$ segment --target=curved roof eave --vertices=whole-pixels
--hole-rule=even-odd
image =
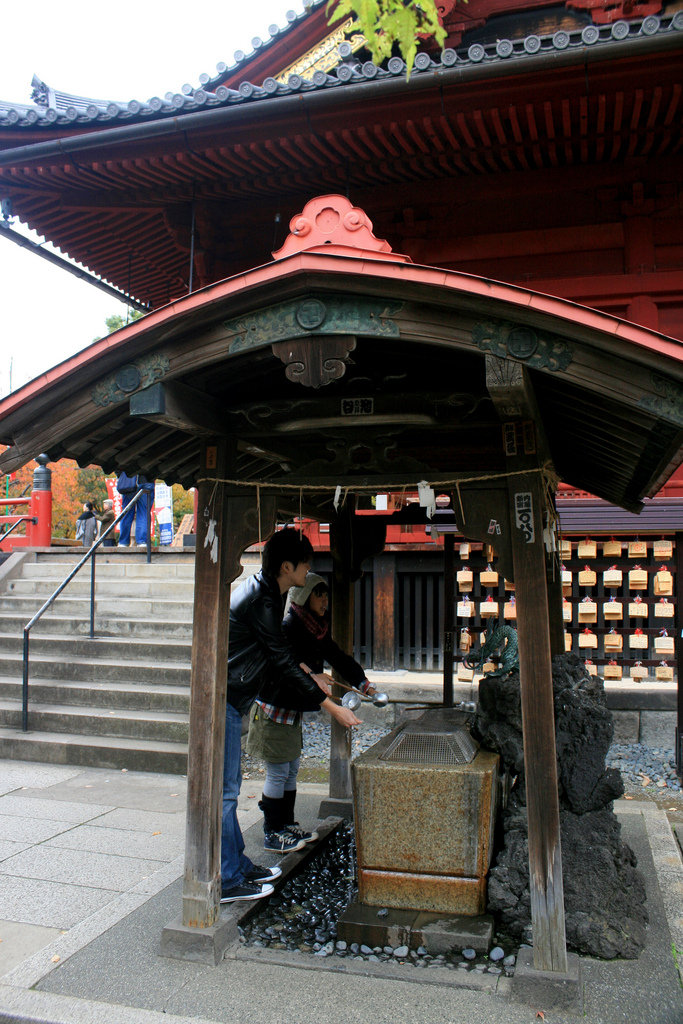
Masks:
[[[254,119],[253,103],[265,104],[274,117],[289,102],[298,106],[306,96],[315,103],[329,103],[331,93],[339,91],[346,101],[358,86],[375,98],[386,92],[407,92],[464,81],[538,72],[550,66],[554,69],[681,48],[683,41],[683,11],[673,11],[665,16],[617,23],[627,26],[626,36],[615,35],[613,26],[605,26],[586,37],[586,30],[499,41],[497,45],[477,46],[459,50],[446,49],[437,60],[427,53],[419,53],[409,81],[405,80],[405,64],[398,58],[393,58],[388,70],[369,62],[355,68],[345,64],[346,75],[323,73],[310,82],[294,74],[286,86],[269,77],[260,85],[244,80],[237,89],[210,84],[187,93],[168,94],[168,100],[155,97],[145,104],[135,99],[126,104],[110,102],[105,109],[83,98],[83,106],[69,106],[64,114],[43,107],[12,104],[0,100],[0,141],[24,134],[55,133],[50,142],[34,142],[8,150],[3,156],[2,165],[61,154],[60,144],[70,140],[69,153],[97,147],[94,135],[118,142],[177,130],[176,122],[182,119],[184,128],[209,127],[216,120],[223,124],[226,114],[232,121],[240,116],[233,112],[246,106],[245,118]],[[646,27],[654,19],[656,26],[652,31]],[[245,56],[245,71],[252,55]]]
[[[623,345],[633,346],[634,352],[652,358],[643,360],[654,364],[672,361],[680,366],[683,379],[683,342],[576,303],[519,286],[459,272],[378,258],[369,252],[354,256],[325,252],[303,251],[210,285],[154,311],[94,343],[40,375],[0,402],[0,427],[46,391],[54,388],[58,394],[99,375],[116,363],[133,358],[137,350],[145,350],[182,333],[194,318],[205,324],[249,310],[253,305],[272,302],[275,285],[309,277],[304,286],[314,286],[309,276],[319,276],[323,284],[346,282],[363,292],[384,291],[388,296],[397,287],[403,296],[410,287],[413,300],[441,305],[456,305],[461,309],[488,316],[511,317],[609,352],[624,352]]]

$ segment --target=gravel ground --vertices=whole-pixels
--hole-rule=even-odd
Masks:
[[[614,744],[607,753],[606,765],[620,770],[627,791],[644,790],[652,794],[658,790],[681,794],[681,782],[675,771],[674,749],[648,747],[641,744]],[[304,743],[302,759],[302,768],[308,762],[326,766],[329,760],[330,738],[330,721],[329,716],[315,713],[304,715],[303,732]],[[389,726],[373,726],[366,724],[353,730],[352,752],[355,757],[375,743],[390,730]],[[243,761],[247,773],[259,773],[262,762],[244,755]]]
[[[675,772],[675,759],[673,749],[651,748],[639,744],[614,745],[610,748],[606,762],[608,767],[616,768],[621,772],[626,790],[633,788],[671,790],[677,793],[681,793],[681,783]]]
[[[309,765],[318,765],[326,768],[329,761],[330,739],[330,719],[326,713],[312,713],[303,715],[303,750],[301,764],[302,769]],[[354,757],[373,745],[392,728],[388,726],[372,726],[365,724],[353,730],[352,753]],[[261,761],[244,754],[242,760],[244,777],[249,778],[264,774]]]

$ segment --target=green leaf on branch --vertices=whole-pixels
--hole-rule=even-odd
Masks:
[[[326,10],[330,25],[348,15],[355,15],[354,29],[362,32],[374,62],[378,64],[391,55],[394,44],[397,44],[407,66],[407,78],[410,77],[420,37],[433,37],[441,47],[448,34],[439,21],[435,0],[329,0]]]

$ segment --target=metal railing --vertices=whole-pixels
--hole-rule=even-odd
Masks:
[[[90,558],[91,561],[90,614],[90,639],[94,639],[95,599],[95,562],[97,550],[123,517],[136,505],[143,494],[151,494],[144,488],[140,488],[132,499],[65,578],[48,599],[23,629],[23,665],[22,688],[22,731],[28,731],[29,662],[29,635],[32,628]],[[146,561],[151,564],[151,499],[147,504],[147,528]]]
[[[23,523],[31,523],[35,526],[38,522],[38,518],[33,516],[22,516],[17,519],[14,524],[0,535],[0,543],[19,526]]]

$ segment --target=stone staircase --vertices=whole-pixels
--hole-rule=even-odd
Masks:
[[[0,566],[0,758],[176,773],[186,773],[195,552],[174,550],[155,553],[151,565],[146,564],[144,551],[110,549],[97,555],[95,639],[89,639],[90,565],[86,566],[32,629],[30,643],[29,732],[21,732],[22,635],[24,627],[84,553],[81,549],[16,552]]]

